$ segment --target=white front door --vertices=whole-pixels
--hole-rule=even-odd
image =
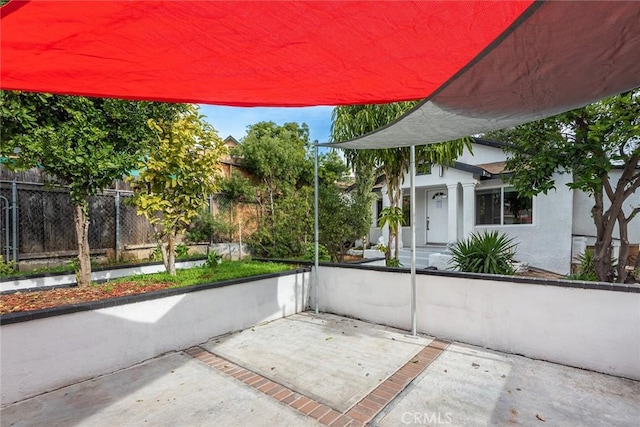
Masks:
[[[440,190],[433,190],[427,191],[427,222],[426,243],[446,243],[448,236],[448,212],[447,189],[442,189]]]

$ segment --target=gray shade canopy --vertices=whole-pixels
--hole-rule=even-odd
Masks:
[[[345,142],[326,144],[337,148],[375,149],[436,143],[509,127],[555,115],[640,86],[640,2],[560,2],[544,3],[510,32],[506,34],[431,96],[393,123],[361,137]]]

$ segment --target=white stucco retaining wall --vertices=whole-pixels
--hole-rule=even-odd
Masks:
[[[2,380],[1,401],[3,405],[86,379],[127,367],[166,352],[183,349],[204,342],[209,338],[303,311],[307,307],[310,272],[290,274],[112,307],[60,315],[1,326],[0,370]]]
[[[595,289],[587,289],[505,281],[463,278],[443,273],[430,274],[417,274],[417,326],[419,332],[438,337],[491,348],[497,350],[629,378],[640,380],[640,293]],[[350,316],[407,330],[411,330],[410,275],[406,272],[390,272],[371,269],[321,266],[319,270],[320,284],[320,310],[346,316]]]

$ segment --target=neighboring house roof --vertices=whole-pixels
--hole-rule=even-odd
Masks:
[[[492,175],[498,175],[504,172],[505,172],[505,170],[506,162],[502,161],[498,162],[495,162],[483,164],[480,164],[474,165],[482,169]]]
[[[495,148],[499,148],[501,149],[506,146],[511,145],[508,143],[492,140],[481,138],[473,137],[473,142],[477,144]]]
[[[452,168],[471,173],[475,175],[479,175],[481,179],[487,179],[492,177],[492,173],[478,166],[464,163],[456,161],[452,167]]]
[[[229,135],[224,140],[225,146],[229,147],[227,148],[232,148],[238,145],[239,143],[233,136]]]
[[[239,143],[233,136],[229,135],[224,140],[224,146],[228,148],[230,150],[234,148],[239,145]],[[239,166],[240,166],[240,164],[234,156],[229,155],[224,158],[220,160],[221,163],[230,165]]]

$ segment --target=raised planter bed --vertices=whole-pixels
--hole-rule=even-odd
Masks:
[[[0,292],[21,291],[43,288],[61,286],[68,286],[76,284],[76,278],[74,273],[40,273],[21,276],[0,278]],[[149,262],[131,265],[100,267],[92,269],[92,281],[98,282],[116,278],[124,277],[136,274],[149,274],[164,271],[164,266],[162,262]],[[176,268],[189,268],[204,264],[206,258],[181,261],[176,262]]]
[[[2,380],[0,400],[3,405],[99,375],[127,367],[165,352],[183,349],[204,342],[210,337],[244,329],[254,325],[304,311],[308,306],[310,268],[296,270],[160,291],[99,301],[0,316],[0,369]]]

